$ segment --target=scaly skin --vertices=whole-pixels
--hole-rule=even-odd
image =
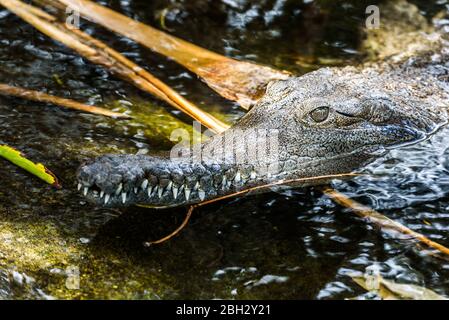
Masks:
[[[377,158],[386,154],[389,149],[417,142],[427,138],[448,122],[449,89],[447,80],[449,76],[449,56],[444,39],[437,39],[431,52],[420,51],[399,61],[397,57],[388,61],[359,67],[325,68],[296,78],[270,83],[263,98],[233,127],[224,133],[213,137],[201,145],[202,157],[197,154],[175,159],[160,156],[134,155],[105,155],[81,166],[78,172],[79,187],[89,200],[99,205],[114,206],[127,206],[135,204],[163,207],[192,204],[256,186],[279,181],[352,172]],[[269,140],[270,152],[261,155],[252,153],[250,149],[257,143],[266,142],[264,134],[255,137],[255,132],[269,133],[278,140],[275,149]],[[245,161],[238,160],[241,154],[251,156]],[[230,139],[234,141],[233,148],[225,145]]]

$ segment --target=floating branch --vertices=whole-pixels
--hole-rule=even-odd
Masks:
[[[131,116],[126,115],[122,113],[117,113],[104,108],[97,107],[84,104],[68,99],[54,96],[44,93],[37,91],[26,89],[5,84],[0,84],[0,94],[7,96],[13,96],[29,100],[48,103],[61,106],[67,108],[90,113],[102,115],[115,118],[131,118]]]
[[[445,255],[449,255],[449,249],[446,247],[429,239],[423,235],[412,230],[401,224],[400,223],[389,218],[372,209],[361,204],[351,199],[345,195],[331,188],[324,188],[323,192],[334,201],[339,204],[350,209],[359,216],[378,226],[383,230],[392,230],[398,232],[422,243],[429,247],[437,250]]]

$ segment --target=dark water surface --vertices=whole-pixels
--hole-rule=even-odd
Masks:
[[[189,119],[76,55],[68,49],[42,35],[7,11],[0,9],[0,82],[23,86],[140,115],[140,121],[117,121],[11,98],[0,97],[0,143],[16,147],[36,161],[43,162],[60,177],[64,186],[63,190],[55,190],[0,159],[0,298],[219,298],[322,299],[349,298],[365,294],[347,274],[376,267],[385,278],[398,282],[421,285],[449,296],[449,262],[424,255],[406,240],[395,240],[335,204],[316,189],[294,190],[235,199],[208,206],[196,211],[188,226],[179,236],[164,244],[147,248],[141,243],[166,235],[179,225],[185,214],[185,209],[160,211],[138,208],[118,210],[96,208],[86,204],[76,191],[74,175],[77,167],[84,160],[106,152],[142,152],[168,149],[171,144],[166,135],[177,126],[188,126]],[[376,1],[250,1],[246,0],[192,1],[100,1],[132,17],[210,49],[233,57],[255,61],[301,74],[323,65],[344,65],[356,63],[364,55],[359,51],[366,6]],[[396,151],[366,168],[370,176],[332,184],[335,188],[440,243],[449,247],[449,130],[443,130],[428,141]],[[205,109],[232,122],[244,114],[238,107],[216,95],[192,75],[172,62],[129,41],[86,22],[82,27],[146,68]],[[414,1],[428,18],[447,7],[447,1]],[[79,270],[79,289],[76,275]]]

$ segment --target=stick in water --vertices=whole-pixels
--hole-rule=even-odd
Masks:
[[[29,100],[41,102],[62,106],[66,108],[72,109],[80,111],[116,118],[124,118],[128,119],[132,117],[122,113],[117,113],[104,108],[97,107],[84,104],[69,99],[53,96],[42,92],[26,89],[5,84],[0,84],[0,94],[7,96],[13,96]]]
[[[323,189],[323,192],[330,198],[337,203],[345,207],[349,208],[359,216],[376,225],[385,230],[392,230],[398,232],[422,243],[429,247],[437,250],[445,255],[449,255],[449,249],[446,247],[429,239],[423,235],[410,229],[396,221],[389,218],[372,209],[361,204],[351,199],[345,195],[328,187]]]

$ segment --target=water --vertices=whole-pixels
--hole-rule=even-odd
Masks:
[[[140,121],[115,121],[12,98],[0,97],[0,142],[19,148],[34,160],[44,163],[62,179],[63,190],[55,190],[4,161],[0,161],[0,298],[124,298],[131,299],[203,298],[338,299],[363,295],[365,291],[354,283],[348,274],[376,266],[385,278],[398,282],[418,284],[449,296],[449,264],[444,260],[426,256],[407,240],[397,240],[362,221],[351,212],[338,206],[315,189],[293,190],[234,199],[197,209],[186,229],[177,237],[164,244],[147,248],[141,243],[165,236],[180,224],[186,213],[184,208],[162,211],[134,208],[120,210],[96,208],[86,204],[75,189],[74,171],[82,161],[105,152],[128,152],[166,150],[171,146],[165,135],[173,128],[190,123],[188,118],[77,56],[68,49],[50,40],[6,11],[0,11],[0,81],[93,103],[114,105],[118,110],[147,115]],[[206,1],[112,1],[113,8],[159,28],[167,28],[174,34],[217,52],[282,68],[301,74],[323,65],[344,65],[356,63],[363,55],[358,49],[362,36],[361,28],[364,23],[365,1],[254,1],[238,0]],[[428,141],[393,152],[365,169],[370,175],[332,184],[338,190],[444,245],[449,246],[449,200],[447,192],[449,183],[449,131],[445,129]],[[224,115],[230,123],[244,114],[237,106],[217,96],[194,76],[168,60],[91,24],[83,24],[84,28],[149,70],[208,111]],[[446,1],[414,1],[428,18],[446,8]]]

